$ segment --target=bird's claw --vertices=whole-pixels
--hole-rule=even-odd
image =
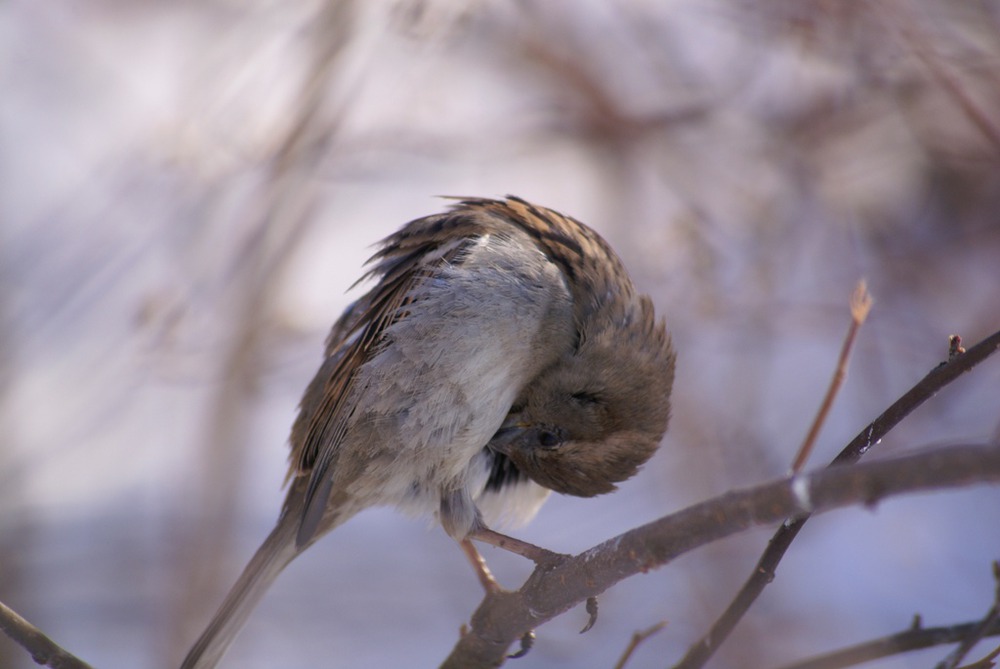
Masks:
[[[586,610],[589,615],[589,620],[580,632],[581,635],[587,632],[593,627],[597,620],[598,616],[598,599],[592,595],[586,601]]]
[[[520,647],[518,651],[512,654],[508,655],[508,659],[517,659],[525,656],[532,648],[535,642],[536,636],[533,630],[528,630],[520,639]]]

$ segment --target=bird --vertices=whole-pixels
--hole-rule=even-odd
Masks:
[[[290,562],[320,538],[368,507],[393,506],[408,514],[432,517],[462,546],[487,590],[497,588],[470,539],[504,547],[536,560],[549,551],[495,532],[494,524],[521,525],[533,517],[551,491],[585,498],[609,492],[634,474],[655,452],[668,426],[676,356],[663,319],[657,320],[651,298],[638,292],[621,260],[601,236],[575,219],[512,195],[502,199],[458,198],[445,212],[415,219],[381,241],[359,282],[373,279],[376,284],[344,311],[327,338],[322,364],[304,392],[291,432],[287,493],[277,523],[243,571],[216,614],[184,659],[181,669],[208,669],[216,666],[267,589]]]

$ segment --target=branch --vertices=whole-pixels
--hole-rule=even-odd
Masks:
[[[867,289],[866,282],[862,279],[856,286],[850,300],[851,316],[851,324],[842,346],[836,369],[825,396],[810,428],[793,461],[791,473],[797,473],[802,470],[812,450],[819,433],[833,405],[835,397],[847,376],[848,364],[857,334],[867,317],[872,305],[872,299]]]
[[[1000,623],[1000,563],[993,561],[993,573],[995,582],[994,599],[992,606],[976,628],[963,638],[957,648],[935,667],[935,669],[955,669],[979,641],[987,634],[988,630]]]
[[[37,664],[50,667],[54,669],[92,669],[89,665],[61,648],[32,624],[0,601],[0,628],[7,636],[27,650]]]
[[[963,667],[963,669],[994,669],[997,663],[995,661],[1000,655],[1000,647],[997,647],[983,658]]]
[[[921,628],[918,617],[910,630],[877,639],[785,666],[781,669],[841,669],[892,655],[948,644],[960,642],[981,630],[984,637],[1000,635],[1000,620],[993,620],[989,626],[983,629],[983,621],[971,622],[947,627]]]
[[[626,532],[583,553],[548,566],[538,566],[520,590],[488,595],[473,615],[471,625],[442,666],[448,668],[501,666],[508,646],[526,632],[633,575],[661,567],[680,555],[709,543],[754,527],[856,504],[872,506],[883,499],[900,494],[926,490],[967,486],[974,483],[1000,482],[1000,445],[962,445],[934,449],[852,467],[833,467],[726,494]]]
[[[834,458],[830,467],[855,463],[872,447],[878,444],[885,435],[908,415],[943,388],[1000,349],[1000,330],[961,354],[952,346],[948,360],[936,367],[864,429]],[[783,524],[772,538],[750,576],[735,598],[706,635],[691,647],[674,669],[697,669],[703,666],[728,637],[739,621],[768,584],[773,581],[778,563],[808,519],[807,514]]]
[[[624,669],[634,652],[640,644],[650,637],[662,631],[667,625],[667,621],[662,621],[644,630],[635,632],[632,637],[628,645],[616,664],[614,669]]]

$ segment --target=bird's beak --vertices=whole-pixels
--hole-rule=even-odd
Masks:
[[[488,447],[495,452],[509,456],[511,452],[513,444],[522,437],[528,429],[528,426],[520,423],[514,418],[508,418],[501,426],[488,443]]]

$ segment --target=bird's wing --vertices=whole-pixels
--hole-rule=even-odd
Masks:
[[[333,472],[350,419],[357,407],[351,403],[353,385],[360,367],[376,353],[388,327],[406,316],[413,289],[423,278],[433,275],[444,264],[461,262],[463,252],[484,229],[474,217],[450,212],[413,221],[382,242],[382,248],[369,262],[375,265],[361,278],[382,277],[367,294],[351,305],[334,326],[327,344],[327,358],[303,399],[300,413],[292,432],[289,477],[308,476],[301,522],[297,542],[300,547],[312,540],[323,518],[332,490]]]

